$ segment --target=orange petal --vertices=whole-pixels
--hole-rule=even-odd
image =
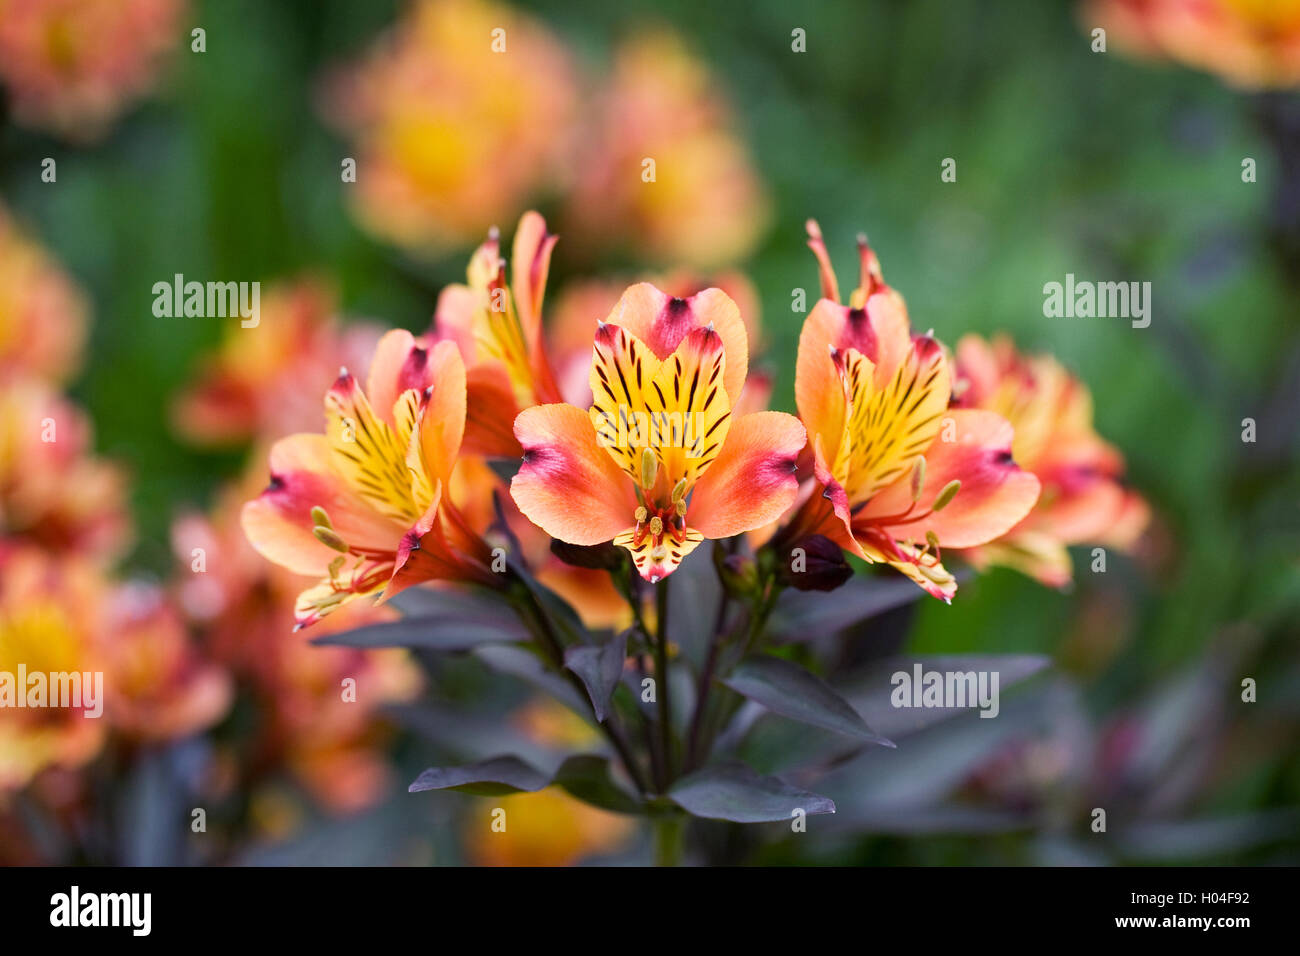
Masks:
[[[299,433],[281,440],[273,446],[270,456],[271,482],[261,496],[245,504],[240,518],[248,540],[264,557],[296,573],[322,577],[338,553],[317,540],[312,533],[311,508],[319,506],[325,509],[337,534],[354,548],[372,552],[394,551],[403,528],[380,515],[333,471],[331,450],[325,436]]]
[[[551,404],[525,409],[515,421],[515,434],[523,449],[523,464],[511,483],[511,493],[523,514],[552,536],[577,545],[594,545],[610,541],[632,522],[637,503],[632,484],[597,441],[596,433],[586,413],[570,404]]]
[[[388,332],[380,339],[370,366],[365,391],[376,415],[391,427],[395,425],[392,410],[401,393],[413,389],[420,393],[431,383],[427,342],[416,338],[406,330],[396,329]]]
[[[549,270],[551,254],[559,236],[548,234],[544,218],[535,211],[528,211],[521,218],[515,233],[512,251],[512,288],[517,308],[529,343],[536,348],[540,340],[542,303]]]
[[[687,298],[672,297],[649,283],[640,283],[627,289],[608,317],[608,322],[626,329],[646,344],[661,362],[672,355],[685,337],[694,329],[712,325],[720,337],[727,358],[724,385],[728,396],[734,403],[741,394],[748,368],[748,337],[738,307],[726,293],[716,288],[707,289]]]
[[[511,427],[519,411],[513,386],[503,366],[495,363],[486,363],[471,368],[466,375],[467,415],[462,445],[462,454],[483,456],[490,458],[517,458],[523,453]]]
[[[798,492],[795,462],[806,441],[804,426],[790,414],[766,411],[735,418],[725,445],[707,473],[697,483],[688,508],[689,525],[710,539],[726,538],[761,526],[780,517],[792,504]]]
[[[982,544],[1003,535],[1027,515],[1039,496],[1040,483],[1032,473],[1020,469],[1011,457],[1012,427],[1000,415],[982,410],[951,409],[948,413],[954,424],[955,442],[936,441],[926,453],[925,484],[913,513],[924,514],[947,483],[957,480],[962,483],[955,497],[941,511],[913,520],[886,521],[881,526],[896,539],[923,542],[927,531],[934,531],[943,547],[964,548]],[[910,475],[905,475],[877,495],[855,518],[855,523],[881,523],[883,516],[906,513],[913,508]]]
[[[467,402],[467,376],[460,353],[453,342],[440,342],[427,356],[427,376],[429,383],[421,398],[418,423],[419,462],[429,477],[445,484],[457,459],[465,429]]]

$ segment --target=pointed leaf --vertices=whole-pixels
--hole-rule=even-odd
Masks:
[[[677,805],[696,816],[744,823],[786,821],[791,819],[795,810],[802,810],[809,815],[835,812],[835,805],[829,798],[796,788],[775,777],[762,776],[742,763],[724,763],[705,768],[682,778],[670,788],[668,795]]]
[[[554,697],[575,713],[587,720],[591,720],[591,706],[582,694],[560,673],[548,667],[537,655],[522,647],[498,644],[479,646],[473,654],[494,670],[513,676]]]
[[[893,743],[877,734],[866,724],[856,711],[821,679],[795,663],[771,656],[756,656],[742,661],[722,683],[738,693],[785,717],[867,741],[893,747]]]
[[[463,652],[486,645],[515,643],[528,640],[529,634],[517,619],[503,618],[497,621],[486,621],[440,616],[411,618],[365,626],[344,632],[327,634],[310,641],[315,646],[344,646],[358,648],[380,648],[403,647],[448,652]]]
[[[607,758],[595,755],[575,755],[566,759],[557,771],[553,782],[575,797],[594,806],[620,813],[635,814],[642,812],[643,808],[639,800],[620,787],[611,776]]]
[[[454,790],[473,794],[490,796],[520,792],[534,792],[550,785],[548,777],[515,756],[502,756],[464,766],[426,769],[408,788],[409,793],[436,790]]]
[[[565,666],[580,677],[588,692],[598,721],[603,722],[606,718],[611,697],[623,673],[626,657],[627,631],[613,635],[601,645],[570,646],[565,652]]]

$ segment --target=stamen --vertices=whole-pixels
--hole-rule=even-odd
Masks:
[[[663,519],[657,515],[650,519],[649,527],[651,535],[656,538],[660,537],[663,532]]]
[[[917,503],[921,496],[924,486],[926,474],[926,459],[922,456],[917,459],[912,473],[911,480],[912,499],[913,503]]]
[[[653,488],[657,476],[658,460],[654,451],[650,447],[645,447],[642,452],[640,464],[640,478],[642,487],[648,491]]]
[[[351,550],[346,542],[334,531],[330,528],[318,525],[312,529],[314,535],[319,541],[332,549],[346,554]]]
[[[961,488],[961,480],[954,479],[944,486],[935,500],[931,507],[931,512],[939,512],[950,503]]]
[[[685,496],[687,488],[687,482],[686,478],[681,478],[675,485],[671,494],[671,501],[675,504],[682,502]]]
[[[310,515],[314,525],[322,527],[328,530],[334,530],[326,510],[319,506],[316,506],[311,509]]]

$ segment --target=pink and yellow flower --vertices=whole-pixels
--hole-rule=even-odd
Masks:
[[[844,305],[817,223],[809,221],[810,243],[820,263],[823,297],[809,315],[802,330],[797,358],[796,400],[814,452],[816,482],[782,539],[792,542],[803,535],[822,534],[864,560],[891,564],[934,596],[950,601],[957,581],[942,564],[941,547],[967,548],[999,537],[1024,517],[1039,495],[1039,480],[1012,459],[1012,425],[992,411],[949,408],[951,370],[943,347],[929,335],[912,335],[903,298],[884,282],[879,262],[863,237],[859,237],[860,281]]]
[[[635,241],[639,252],[654,259],[708,269],[743,258],[754,248],[766,225],[769,204],[744,142],[733,132],[731,115],[707,69],[676,34],[663,29],[643,32],[617,50],[610,80],[596,104],[577,161],[577,173],[565,216],[575,240],[585,248]],[[652,182],[647,161],[654,162]]]
[[[376,235],[408,247],[447,247],[473,238],[485,223],[514,218],[532,193],[554,178],[566,147],[566,135],[575,107],[575,85],[566,51],[539,22],[507,6],[486,0],[416,0],[400,23],[376,43],[362,63],[332,86],[329,110],[357,143],[357,175],[354,190],[356,212],[363,226]]]
[[[523,449],[523,463],[512,483],[512,495],[524,514],[554,538],[588,547],[611,541],[629,551],[640,574],[652,583],[666,577],[706,538],[726,538],[774,521],[793,501],[798,489],[793,464],[806,439],[802,425],[789,414],[762,412],[733,417],[733,406],[742,393],[748,362],[747,334],[736,304],[721,290],[709,289],[688,298],[672,297],[646,282],[629,288],[596,333],[590,382],[595,404],[587,411],[561,402],[525,409],[515,421],[515,433]]]
[[[271,482],[263,493],[244,507],[242,522],[251,544],[266,557],[295,573],[320,578],[319,584],[301,593],[294,613],[300,626],[310,624],[356,597],[383,595],[385,600],[409,586],[434,579],[468,580],[496,586],[498,577],[489,570],[490,549],[466,524],[447,498],[447,489],[460,449],[466,421],[466,373],[460,354],[453,342],[440,342],[430,349],[403,330],[393,330],[379,342],[365,390],[345,368],[325,396],[326,434],[295,434],[274,444],[270,456]]]
[[[1071,563],[1066,545],[1090,543],[1129,548],[1147,525],[1149,510],[1143,499],[1123,483],[1124,460],[1118,451],[1098,436],[1093,427],[1092,402],[1088,388],[1051,356],[1023,356],[1006,336],[989,342],[970,334],[958,342],[953,406],[958,408],[991,410],[1014,425],[1013,455],[1024,468],[1036,475],[1042,484],[1042,495],[1033,510],[1001,538],[964,555],[977,564],[995,563],[1016,568],[1050,586],[1062,587],[1071,581]]]
[[[23,234],[0,206],[0,379],[13,375],[27,375],[53,382],[62,382],[72,374],[80,363],[86,330],[88,307],[84,295],[69,276],[42,247]]]
[[[99,137],[129,101],[145,93],[152,85],[163,57],[179,41],[186,4],[181,0],[0,0],[0,80],[9,88],[15,115],[22,123],[44,127],[72,139],[83,141]]]
[[[1147,58],[1173,61],[1219,75],[1231,85],[1246,88],[1289,88],[1300,85],[1300,0],[1090,0],[1081,7],[1081,20],[1088,29],[1102,27],[1117,44]]]

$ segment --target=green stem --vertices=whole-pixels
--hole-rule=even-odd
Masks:
[[[656,607],[656,617],[655,664],[662,758],[664,777],[660,788],[665,790],[674,778],[674,761],[671,716],[670,681],[668,667],[668,585],[666,580],[655,585]]]
[[[683,855],[686,819],[682,814],[672,813],[652,817],[654,862],[656,866],[675,866],[680,865]]]
[[[589,695],[581,679],[564,665],[563,646],[555,634],[546,611],[528,583],[517,578],[526,597],[522,605],[516,604],[517,609],[550,656],[555,667],[574,687],[581,699],[589,701]],[[640,768],[615,720],[615,714],[610,713],[604,722],[595,719],[596,724],[611,744],[640,793],[646,794],[649,790]]]

